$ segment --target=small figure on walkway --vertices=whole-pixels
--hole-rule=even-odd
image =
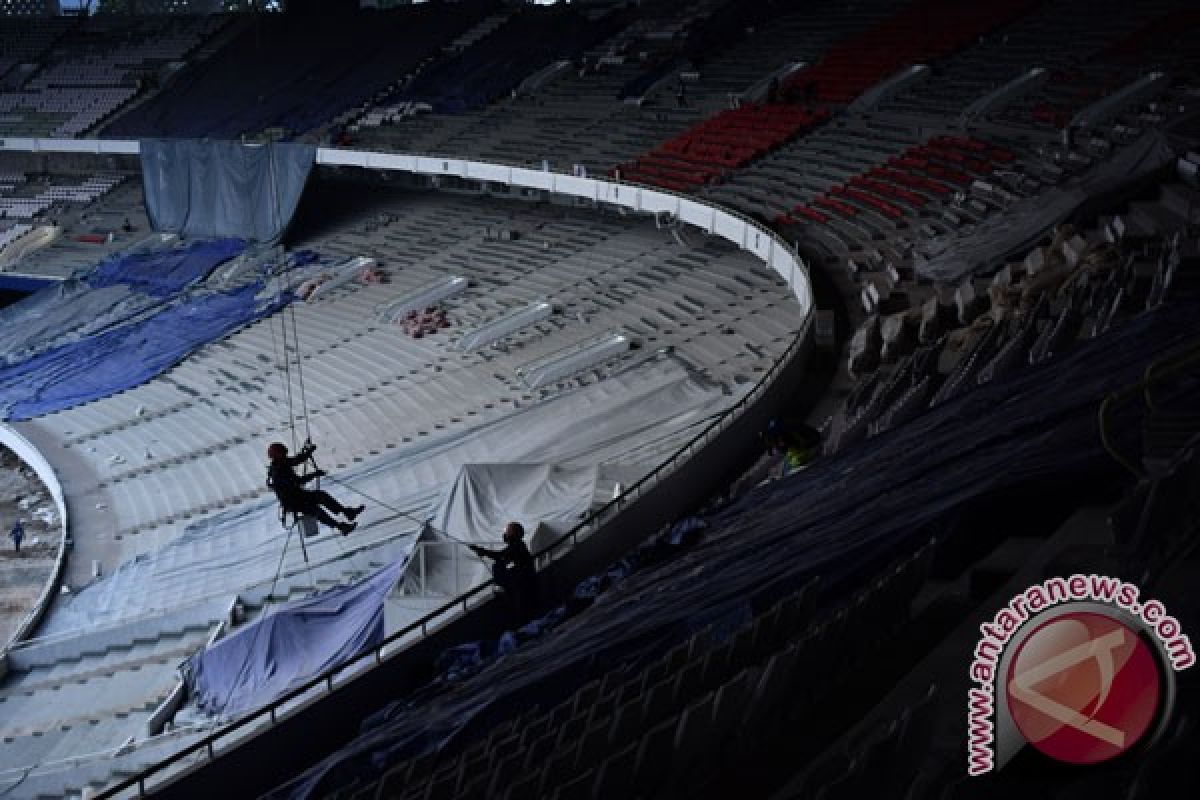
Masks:
[[[19,555],[25,532],[21,520],[17,519],[8,536],[13,540],[15,552]]]

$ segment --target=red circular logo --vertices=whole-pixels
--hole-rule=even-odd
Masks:
[[[1137,744],[1154,720],[1160,703],[1160,677],[1157,659],[1142,639],[1121,621],[1100,612],[1070,612],[1041,624],[1020,645],[1009,665],[1006,691],[1011,716],[1022,736],[1041,752],[1057,760],[1078,764],[1090,764],[1105,761],[1124,753]]]

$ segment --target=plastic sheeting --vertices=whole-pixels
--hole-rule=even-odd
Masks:
[[[458,539],[481,543],[497,543],[504,527],[510,520],[519,522],[530,532],[541,524],[551,533],[568,531],[592,506],[599,493],[610,496],[618,481],[608,470],[595,465],[574,467],[540,464],[505,463],[464,465],[455,483],[447,492],[432,520],[433,527],[449,532]]]
[[[247,145],[226,141],[149,139],[141,142],[141,162],[148,215],[154,228],[194,236],[230,236],[271,243],[280,240],[292,218],[315,159],[316,146],[290,143]]]
[[[335,560],[347,540],[356,548],[370,547],[385,539],[396,539],[395,550],[403,550],[417,536],[420,526],[409,519],[448,519],[439,509],[466,464],[481,462],[549,462],[564,470],[601,463],[601,496],[612,477],[628,486],[676,450],[738,396],[694,378],[674,359],[650,362],[552,400],[519,408],[474,428],[396,450],[357,469],[339,472],[336,479],[405,512],[408,517],[399,519],[370,506],[350,540],[322,536],[308,541],[307,547],[317,579],[339,579],[343,565]],[[206,517],[187,526],[182,535],[156,550],[128,560],[97,581],[53,606],[39,631],[44,636],[160,612],[212,596],[231,596],[270,581],[279,565],[283,544],[275,502],[270,499]],[[293,541],[282,567],[282,574],[308,577],[300,549]],[[422,613],[407,609],[393,623],[402,626]],[[330,483],[325,488],[345,500],[349,489]],[[583,507],[583,492],[562,515]],[[490,528],[491,546],[498,546],[499,530]],[[554,527],[558,516],[539,512]],[[510,512],[499,510],[488,513],[499,519]],[[516,506],[505,499],[498,508]],[[458,525],[446,523],[452,535]]]
[[[142,383],[177,363],[191,351],[281,307],[284,301],[279,297],[260,304],[256,298],[261,286],[249,285],[232,291],[188,298],[144,319],[40,353],[24,361],[0,370],[0,406],[7,420],[22,420],[75,406]]]
[[[183,670],[190,690],[199,707],[213,714],[231,715],[261,706],[307,680],[339,664],[383,640],[384,600],[398,580],[406,562],[400,561],[383,568],[358,584],[331,589],[300,601],[290,603],[221,640],[208,649],[190,657]]]
[[[1018,486],[1049,486],[1055,479],[1074,486],[1091,476],[1119,474],[1120,470],[1104,451],[1095,427],[1095,409],[1107,393],[1139,380],[1147,360],[1194,337],[1194,308],[1171,307],[1135,318],[1122,328],[1041,365],[969,391],[905,425],[817,463],[801,473],[749,494],[740,503],[710,518],[704,546],[656,565],[591,607],[587,616],[542,642],[531,644],[454,684],[434,683],[369,721],[357,739],[268,797],[321,797],[356,778],[370,781],[401,760],[442,747],[452,751],[536,703],[549,709],[589,680],[621,665],[647,662],[709,623],[726,630],[771,605],[819,573],[823,586],[854,587],[889,559],[935,532],[947,533],[966,504]],[[1122,448],[1141,435],[1129,405],[1117,410],[1111,430]]]
[[[245,249],[245,243],[238,238],[192,242],[187,246],[175,249],[117,255],[101,263],[87,278],[88,284],[95,288],[123,285],[133,290],[157,297],[169,296],[206,277],[216,265],[241,254]]]
[[[0,312],[0,413],[6,419],[21,420],[65,409],[138,385],[175,364],[193,350],[283,306],[287,296],[262,295],[266,268],[252,281],[225,292],[212,291],[199,284],[218,266],[244,250],[244,242],[236,239],[191,242],[185,246],[123,254],[105,261],[89,275],[47,288]]]
[[[244,245],[240,240],[197,241],[182,247],[117,255],[105,261],[84,277],[75,277],[48,287],[0,311],[0,363],[11,364],[21,361],[36,353],[99,333],[142,316],[161,306],[168,296],[206,277],[217,265],[242,252]]]
[[[1027,199],[967,230],[959,231],[924,242],[915,255],[915,270],[921,277],[942,282],[957,282],[974,273],[989,271],[1014,255],[1027,253],[1057,224],[1065,220],[1091,199],[1107,195],[1174,162],[1175,154],[1163,133],[1150,132],[1118,153],[1114,158],[1098,166],[1082,179]]]

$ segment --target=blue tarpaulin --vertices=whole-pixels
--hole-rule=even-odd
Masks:
[[[253,284],[232,291],[187,298],[152,316],[79,341],[54,348],[0,370],[0,405],[6,419],[22,420],[72,407],[142,383],[177,363],[191,351],[281,307],[284,300],[278,297],[260,305],[255,298],[261,287]]]
[[[172,295],[207,276],[215,266],[242,253],[246,244],[240,239],[228,238],[193,242],[184,247],[168,250],[117,255],[104,261],[87,276],[87,282],[93,289],[122,284],[134,290],[158,297]]]
[[[33,292],[55,284],[55,280],[22,275],[0,274],[0,291]]]
[[[21,420],[65,409],[136,386],[181,361],[188,353],[280,308],[290,297],[263,293],[271,262],[256,264],[242,287],[216,292],[201,283],[217,266],[244,252],[245,243],[237,238],[195,242],[158,251],[122,254],[104,262],[90,274],[47,288],[0,312],[0,417]]]
[[[217,642],[214,646],[190,657],[184,669],[189,688],[199,707],[210,713],[228,715],[262,706],[280,695],[382,641],[384,629],[384,601],[406,567],[406,559],[383,568],[357,584],[332,589],[282,607],[262,619]]]
[[[240,240],[195,241],[183,246],[144,252],[117,255],[103,262],[88,275],[71,278],[43,289],[0,311],[0,363],[16,364],[38,353],[94,335],[153,313],[167,301],[168,296],[206,277],[217,265],[242,252],[244,245]]]
[[[282,236],[294,213],[315,159],[316,146],[291,143],[245,145],[230,141],[148,139],[139,143],[146,204],[149,218],[156,230],[206,237],[236,237],[270,243],[277,242]]]

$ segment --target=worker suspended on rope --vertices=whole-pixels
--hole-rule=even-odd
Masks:
[[[366,506],[345,507],[325,491],[304,489],[304,484],[326,474],[319,469],[303,475],[296,475],[295,468],[310,460],[316,447],[308,441],[295,456],[289,456],[287,446],[276,441],[267,448],[269,463],[267,484],[276,494],[284,513],[312,516],[327,526],[335,528],[345,535],[356,529],[355,520]],[[347,521],[338,522],[326,512],[326,508],[345,517]]]

